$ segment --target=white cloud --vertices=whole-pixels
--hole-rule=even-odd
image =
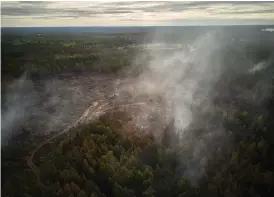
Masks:
[[[236,20],[234,21],[246,19],[255,21],[268,22],[274,19],[274,3],[270,2],[195,2],[177,2],[145,1],[147,2],[123,0],[125,1],[102,1],[66,2],[62,1],[54,2],[50,2],[46,1],[42,2],[2,2],[2,26],[76,26],[119,25],[159,25],[172,23],[174,21],[185,20],[190,21],[205,20]]]

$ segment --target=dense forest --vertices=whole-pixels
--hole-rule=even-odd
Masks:
[[[140,34],[136,34],[125,35],[121,33],[112,35],[107,34],[105,35],[96,34],[70,35],[40,34],[22,35],[12,34],[10,35],[5,32],[2,36],[2,46],[5,50],[2,51],[2,76],[19,76],[24,72],[28,72],[35,77],[40,78],[44,76],[55,76],[61,73],[98,72],[110,72],[112,73],[131,64],[135,49],[131,46],[139,40],[141,40],[144,35]]]
[[[145,132],[134,128],[124,127],[125,123],[129,122],[130,116],[126,111],[110,112],[100,116],[98,120],[81,125],[60,136],[44,146],[38,151],[33,160],[39,169],[34,173],[27,165],[27,158],[33,149],[48,136],[34,136],[28,128],[21,128],[21,132],[14,136],[7,146],[2,146],[2,178],[1,187],[3,196],[10,197],[105,197],[164,197],[168,196],[189,197],[201,196],[246,197],[264,197],[273,196],[274,192],[274,92],[271,80],[271,95],[259,105],[243,102],[237,98],[232,97],[228,100],[224,100],[221,95],[216,96],[214,102],[219,103],[223,106],[233,106],[233,116],[228,116],[225,111],[221,114],[216,115],[224,130],[221,136],[210,143],[210,155],[206,148],[200,157],[195,157],[193,151],[204,128],[189,130],[196,139],[189,139],[189,146],[185,146],[185,141],[180,141],[179,133],[175,131],[173,120],[161,131],[151,131]],[[101,73],[117,73],[132,64],[132,60],[137,49],[132,46],[144,39],[145,34],[132,34],[80,35],[3,35],[2,40],[2,93],[5,93],[5,84],[27,71],[34,81],[45,77],[55,77],[61,74],[71,73],[80,75],[94,72]],[[274,64],[273,60],[268,68],[250,76],[241,75],[234,78],[227,72],[216,85],[215,89],[232,92],[244,87],[248,89],[256,85],[256,80],[266,79],[272,80]],[[273,57],[273,49],[268,46],[264,50],[250,49],[247,55],[260,60]],[[199,178],[194,178],[185,172],[189,165],[205,166],[195,173],[200,174]],[[228,52],[225,61],[236,55]],[[207,165],[200,165],[206,161]]]
[[[8,196],[124,196],[242,196],[272,196],[273,192],[273,134],[265,123],[264,117],[260,116],[252,117],[247,112],[243,112],[232,122],[227,122],[231,131],[226,135],[233,135],[235,142],[232,151],[222,150],[222,154],[213,162],[198,185],[193,185],[183,176],[179,174],[183,164],[178,159],[188,152],[168,140],[176,135],[169,130],[165,130],[165,136],[160,143],[155,141],[153,135],[149,133],[142,136],[124,131],[118,121],[111,122],[102,116],[98,122],[82,126],[74,131],[72,136],[62,139],[43,150],[42,157],[38,159],[40,173],[37,178],[26,166],[24,158],[19,159],[26,151],[26,144],[16,144],[2,151],[3,168],[2,177],[5,181],[3,187],[3,195]],[[245,132],[245,137],[240,136]]]

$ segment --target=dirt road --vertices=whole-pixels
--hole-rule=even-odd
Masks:
[[[109,106],[109,104],[104,100],[100,100],[102,101],[96,102],[94,103],[87,108],[80,118],[75,121],[70,125],[66,128],[60,132],[50,137],[41,143],[32,151],[30,155],[27,159],[27,163],[29,167],[37,177],[37,178],[40,183],[40,175],[38,167],[35,164],[33,160],[37,152],[45,145],[52,142],[53,141],[58,137],[68,132],[73,128],[77,127],[79,125],[84,123],[91,122],[97,118],[101,117],[100,116],[108,111],[122,107],[138,106],[143,107],[141,106],[146,106],[146,103],[143,102],[127,103],[114,106]]]
[[[49,130],[53,128],[56,132],[57,128],[65,127],[59,132],[50,135],[50,137],[36,146],[27,159],[27,164],[30,168],[40,181],[39,168],[34,164],[34,159],[40,149],[47,144],[53,142],[58,137],[69,132],[73,128],[85,123],[91,122],[98,118],[103,114],[114,109],[123,108],[134,116],[137,127],[137,125],[143,128],[143,125],[151,124],[151,117],[157,113],[159,117],[163,117],[164,113],[161,112],[162,106],[159,105],[146,95],[144,96],[136,94],[134,88],[129,81],[121,79],[117,79],[109,77],[87,76],[83,77],[75,78],[71,80],[58,81],[54,83],[47,84],[50,88],[54,87],[55,89],[51,91],[50,102],[46,101],[44,109],[48,108],[46,106],[55,104],[54,99],[58,94],[60,95],[58,99],[63,106],[56,109],[53,114],[47,114],[49,125],[52,120],[56,127],[45,127]],[[157,122],[166,122],[162,120]],[[70,125],[64,127],[61,125]],[[60,121],[56,121],[59,117]]]

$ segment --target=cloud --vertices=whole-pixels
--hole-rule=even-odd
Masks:
[[[46,20],[55,20],[52,23],[61,25],[68,25],[63,23],[70,23],[70,25],[79,25],[83,23],[79,19],[86,21],[85,24],[90,25],[95,25],[102,24],[102,18],[104,25],[116,25],[123,24],[127,21],[135,25],[153,22],[155,26],[160,23],[169,23],[178,20],[217,19],[229,19],[240,20],[244,19],[263,20],[274,20],[274,2],[174,2],[152,1],[128,1],[112,2],[100,1],[70,2],[45,2],[26,2],[2,2],[2,22],[3,26],[11,24],[23,25],[34,24],[43,24]],[[66,20],[68,19],[73,19],[70,21]],[[49,21],[45,23],[50,23]]]

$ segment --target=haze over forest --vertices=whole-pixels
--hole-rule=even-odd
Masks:
[[[2,170],[1,195],[8,197],[69,197],[158,197],[175,196],[181,197],[216,196],[271,197],[274,192],[274,138],[273,134],[274,102],[273,92],[274,60],[274,4],[270,2],[174,2],[147,1],[55,2],[4,2],[2,3],[1,52],[1,126]]]

